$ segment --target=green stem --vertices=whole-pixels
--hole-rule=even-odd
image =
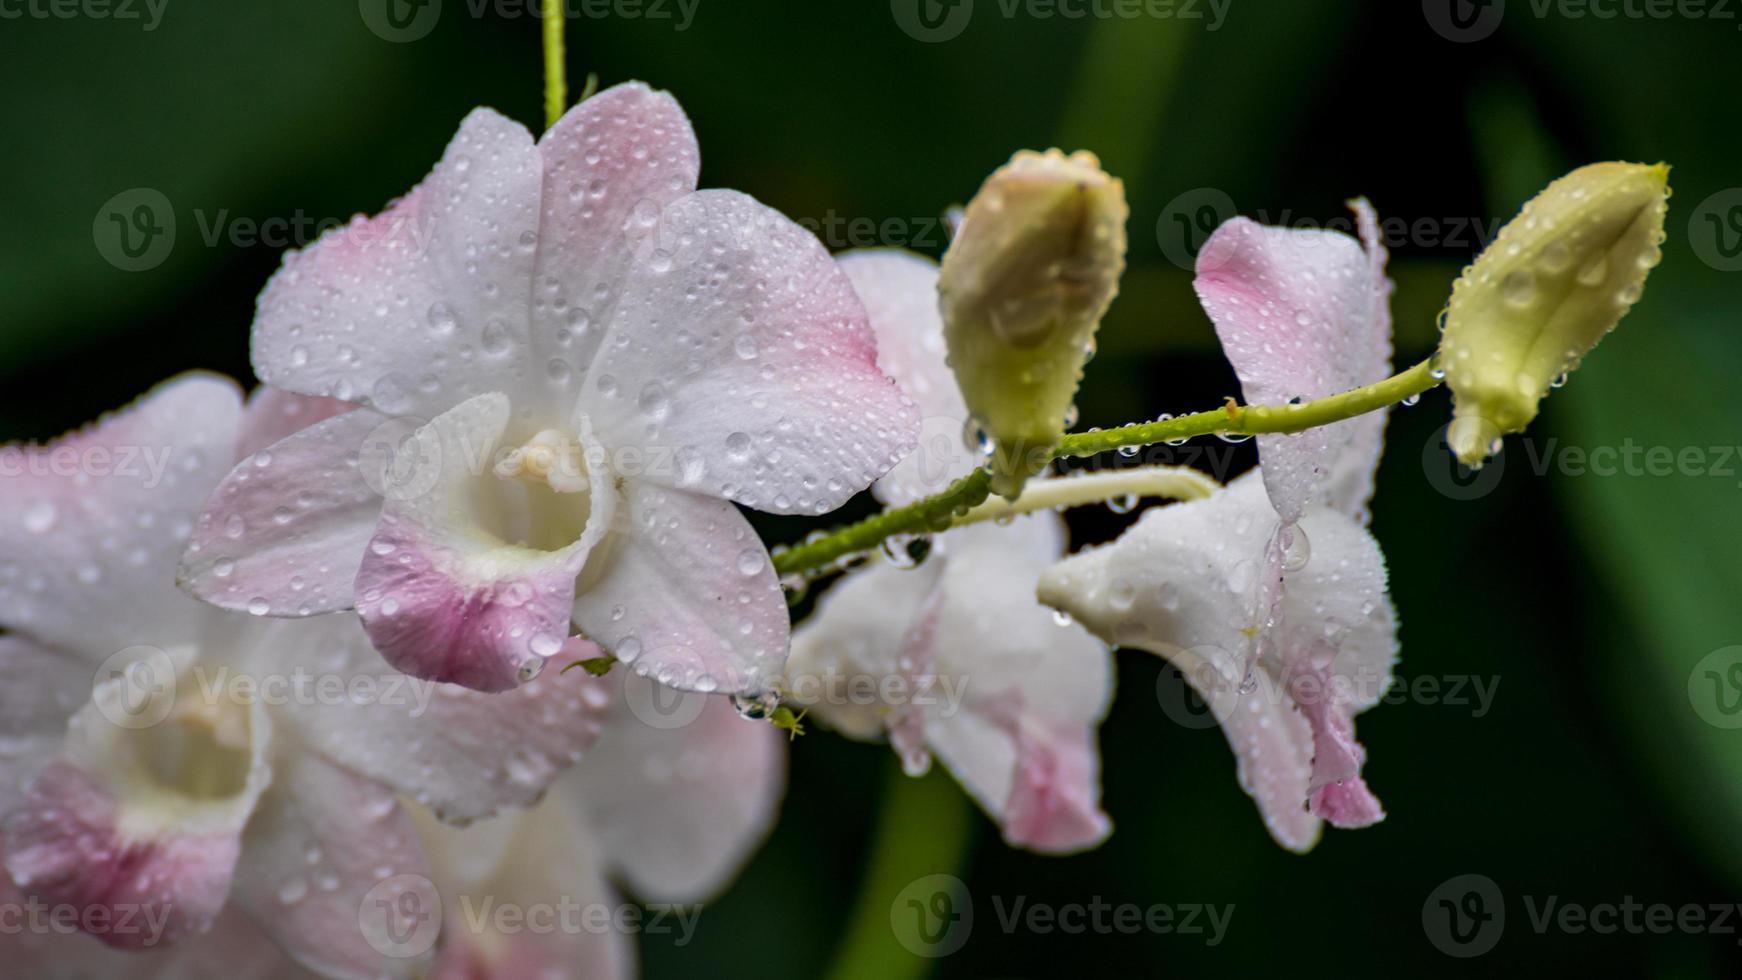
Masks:
[[[1055,456],[1089,456],[1127,446],[1141,446],[1213,434],[1250,435],[1301,432],[1378,410],[1436,387],[1441,383],[1431,358],[1380,382],[1306,403],[1280,406],[1236,406],[1231,403],[1221,409],[1098,431],[1066,435],[1056,451]]]
[[[992,520],[1005,519],[1042,510],[1076,507],[1124,497],[1181,500],[1203,499],[1220,486],[1216,481],[1189,467],[1152,466],[1117,470],[1028,483],[1015,502],[993,496],[951,524],[956,527]]]
[[[565,16],[561,0],[542,0],[542,13],[545,78],[545,100],[546,130],[555,125],[567,108],[567,94],[565,44]]]
[[[1432,358],[1379,382],[1298,405],[1274,406],[1238,406],[1231,402],[1220,409],[1110,429],[1066,435],[1054,452],[1054,458],[1088,456],[1125,447],[1179,441],[1204,435],[1250,435],[1301,432],[1378,410],[1430,390],[1441,383]],[[979,468],[932,497],[879,514],[826,536],[775,554],[774,567],[782,575],[817,571],[848,555],[868,550],[894,535],[944,530],[989,496],[990,472]]]
[[[895,535],[937,531],[949,527],[956,517],[985,501],[989,495],[990,471],[978,469],[955,482],[941,493],[909,505],[891,509],[817,540],[787,549],[774,555],[774,568],[782,575],[823,568],[839,558],[876,547],[884,540]]]
[[[901,944],[891,912],[908,886],[928,876],[959,873],[973,835],[972,815],[962,791],[936,767],[922,778],[910,778],[891,762],[867,869],[828,976],[830,980],[915,980],[926,975],[936,962]],[[910,915],[906,907],[893,914]]]

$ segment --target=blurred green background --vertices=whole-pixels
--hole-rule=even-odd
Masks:
[[[972,936],[955,954],[923,962],[872,929],[859,967],[877,976],[932,969],[940,976],[1447,974],[1473,969],[1683,977],[1739,975],[1741,913],[1719,933],[1537,930],[1528,903],[1709,905],[1742,899],[1742,731],[1729,675],[1705,678],[1706,656],[1742,640],[1742,464],[1727,447],[1741,443],[1742,121],[1734,74],[1742,46],[1738,5],[1598,4],[1616,16],[1541,1],[1239,0],[1082,9],[1139,16],[1040,16],[1053,5],[997,0],[928,8],[944,26],[928,33],[912,0],[813,3],[701,0],[689,12],[650,1],[570,22],[570,75],[647,80],[678,95],[700,133],[704,185],[736,187],[820,229],[830,245],[944,245],[934,219],[1019,147],[1091,148],[1128,185],[1132,269],[1079,399],[1084,427],[1204,408],[1237,389],[1190,290],[1189,257],[1204,218],[1233,208],[1272,223],[1344,221],[1343,199],[1368,195],[1391,227],[1400,364],[1426,356],[1452,278],[1490,233],[1551,177],[1585,161],[1624,159],[1675,164],[1669,246],[1640,307],[1549,402],[1533,433],[1474,482],[1449,470],[1437,439],[1449,409],[1440,391],[1393,415],[1373,524],[1390,560],[1402,627],[1401,678],[1441,689],[1362,716],[1368,779],[1391,816],[1366,832],[1331,832],[1311,856],[1287,855],[1268,840],[1219,732],[1175,725],[1158,705],[1179,683],[1146,654],[1119,653],[1120,692],[1101,737],[1113,838],[1093,854],[1051,860],[1009,851],[976,811],[959,855],[950,842],[962,805],[936,785],[909,787],[924,814],[863,900],[873,925],[901,883],[933,870],[959,874],[976,903]],[[0,437],[47,438],[194,366],[247,378],[252,303],[287,241],[250,242],[247,221],[287,220],[292,245],[309,241],[313,222],[375,211],[423,177],[469,107],[487,103],[536,128],[541,119],[540,29],[527,4],[440,0],[408,41],[380,37],[374,0],[167,0],[158,17],[134,0],[135,19],[33,16],[22,0],[7,0],[0,29]],[[690,948],[643,942],[648,976],[817,976],[848,935],[891,765],[888,751],[815,732],[796,743],[782,823],[735,889],[709,908]],[[1233,903],[1228,935],[1005,933],[992,905]],[[1457,960],[1430,943],[1422,915],[1443,881],[1483,874],[1505,895],[1505,932],[1484,956]],[[178,237],[162,262],[142,272],[116,268],[100,214],[117,193],[152,187],[172,204]],[[1531,465],[1565,450],[1629,445],[1699,451],[1702,473],[1585,475]],[[1080,541],[1106,540],[1130,519],[1103,512],[1074,515]],[[1211,441],[1217,459],[1245,467],[1252,452]],[[766,521],[770,538],[796,539],[807,524]]]

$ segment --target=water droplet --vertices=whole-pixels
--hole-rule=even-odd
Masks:
[[[742,718],[749,720],[767,720],[778,707],[780,702],[778,694],[770,692],[735,693],[731,697],[732,704]]]
[[[754,576],[762,570],[765,564],[764,553],[761,548],[748,548],[739,553],[737,560],[737,566],[739,573],[747,577]]]
[[[931,552],[932,544],[930,536],[923,534],[897,534],[887,538],[882,542],[881,550],[890,563],[899,568],[910,569],[915,568],[922,564]]]
[[[1290,540],[1284,554],[1284,570],[1288,572],[1296,572],[1307,566],[1311,557],[1311,545],[1304,528],[1297,525],[1290,532]]]
[[[29,532],[35,534],[45,533],[53,527],[59,514],[51,502],[44,500],[39,500],[26,509],[23,516],[23,526]]]
[[[752,441],[750,436],[743,432],[732,432],[726,439],[726,447],[729,457],[736,462],[744,462],[750,457],[752,448]]]
[[[990,458],[995,450],[995,441],[983,423],[977,418],[971,417],[964,422],[963,437],[965,446],[976,455],[982,458]]]
[[[452,334],[457,325],[457,319],[453,310],[447,303],[438,301],[430,306],[427,312],[427,320],[430,330],[438,336],[446,336]]]
[[[638,404],[643,414],[655,422],[662,421],[670,412],[670,400],[662,383],[655,381],[647,384],[642,390],[638,399]]]
[[[300,877],[294,877],[284,882],[278,889],[277,896],[281,904],[288,906],[299,902],[308,894],[308,884],[306,880]]]

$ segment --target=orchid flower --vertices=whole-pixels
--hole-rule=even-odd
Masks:
[[[384,880],[426,874],[426,860],[400,793],[461,821],[532,803],[599,733],[611,696],[601,680],[553,677],[501,696],[435,685],[382,669],[354,616],[288,622],[223,611],[185,597],[172,582],[185,539],[212,488],[233,464],[337,406],[265,389],[244,408],[232,382],[194,374],[165,383],[133,407],[47,446],[5,448],[18,457],[0,499],[0,627],[0,713],[11,750],[0,761],[0,810],[5,866],[20,892],[79,910],[90,930],[111,946],[143,950],[208,931],[228,910],[241,912],[304,967],[332,976],[415,973],[419,960],[385,960],[356,924],[361,898]],[[95,463],[141,457],[161,460],[162,470]]]
[[[1366,752],[1354,738],[1353,715],[1376,703],[1387,687],[1396,651],[1395,616],[1387,594],[1383,557],[1365,524],[1385,423],[1377,412],[1296,435],[1258,437],[1261,468],[1209,497],[1152,511],[1113,544],[1070,558],[1043,576],[1039,595],[1108,641],[1150,650],[1172,662],[1207,702],[1238,756],[1241,786],[1257,800],[1271,834],[1285,847],[1304,852],[1317,841],[1323,819],[1350,828],[1381,820],[1384,812],[1359,774]],[[1321,397],[1381,379],[1389,372],[1390,332],[1385,258],[1372,209],[1362,200],[1353,204],[1364,246],[1338,232],[1268,228],[1238,217],[1219,228],[1200,253],[1196,286],[1251,404],[1276,404]]]
[[[1055,853],[1094,847],[1110,832],[1110,819],[1101,811],[1096,728],[1106,712],[1112,681],[1111,657],[1105,646],[1075,624],[1060,625],[1034,598],[1039,574],[1065,553],[1064,527],[1056,513],[1017,517],[1007,526],[985,523],[938,534],[932,555],[917,568],[902,568],[884,557],[852,572],[821,599],[816,613],[795,632],[788,682],[789,697],[850,738],[888,738],[909,774],[924,773],[935,753],[1015,845]],[[920,450],[902,461],[873,491],[889,503],[904,503],[938,488],[977,465],[961,438],[968,411],[944,357],[943,328],[936,302],[938,267],[927,259],[893,250],[849,254],[840,260],[869,311],[883,366],[921,406],[926,420]],[[878,703],[861,703],[829,693],[859,678],[877,678]]]
[[[182,574],[193,594],[224,607],[295,618],[354,607],[387,662],[411,675],[497,692],[524,682],[570,643],[571,626],[635,669],[681,690],[762,693],[784,661],[791,632],[784,600],[766,550],[734,503],[779,514],[825,514],[871,483],[913,447],[917,411],[877,366],[873,338],[850,284],[814,235],[747,196],[727,190],[696,191],[699,155],[689,121],[671,96],[626,83],[579,103],[536,142],[524,128],[485,108],[471,113],[426,181],[375,219],[360,219],[288,258],[261,296],[253,333],[253,365],[270,385],[359,405],[237,465],[195,527]]]
[[[431,975],[434,980],[539,977],[587,980],[634,975],[634,938],[620,927],[602,927],[608,910],[619,923],[624,900],[612,882],[619,882],[641,900],[671,907],[660,927],[684,935],[695,928],[704,903],[718,893],[773,824],[785,777],[785,739],[771,725],[746,723],[723,697],[653,691],[652,681],[623,671],[625,690],[616,697],[599,743],[538,808],[496,817],[462,830],[426,820],[423,834],[431,853],[444,921]],[[555,929],[501,929],[494,909],[556,910]],[[669,714],[638,717],[634,704],[675,703]]]

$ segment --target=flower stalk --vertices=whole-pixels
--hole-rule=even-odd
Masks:
[[[542,0],[542,15],[545,76],[545,104],[546,130],[555,125],[567,108],[565,33],[566,21],[561,0]]]
[[[1242,406],[1231,403],[1218,409],[1149,422],[1065,436],[1054,452],[1054,458],[1090,456],[1126,447],[1172,442],[1208,435],[1237,436],[1301,432],[1365,414],[1417,396],[1441,384],[1443,377],[1432,358],[1379,382],[1298,405],[1276,406]],[[971,513],[988,499],[991,473],[983,467],[960,479],[938,494],[899,508],[894,508],[825,536],[782,551],[774,556],[774,566],[782,576],[820,571],[843,557],[873,549],[894,535],[942,531],[966,519],[975,520],[998,516],[986,510],[979,517]],[[1108,496],[1121,496],[1132,491],[1117,482],[1107,483]]]

